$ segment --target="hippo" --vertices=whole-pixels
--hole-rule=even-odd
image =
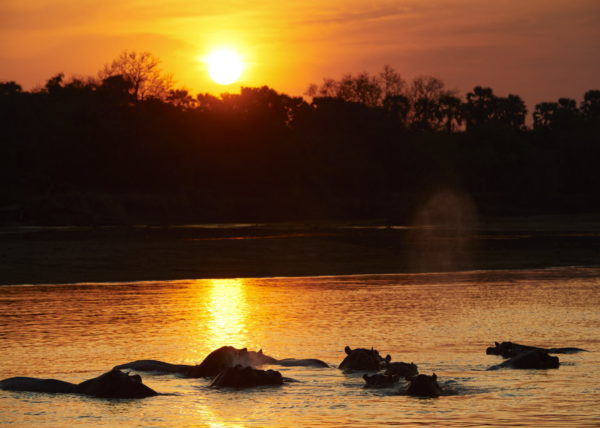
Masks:
[[[486,350],[486,354],[491,355],[500,355],[504,358],[512,358],[522,352],[536,349],[553,354],[568,354],[582,352],[588,352],[584,349],[574,347],[552,348],[543,348],[515,343],[509,341],[499,343],[495,341],[495,347],[488,347]]]
[[[0,389],[12,391],[24,391],[50,393],[73,393],[87,395],[100,398],[142,398],[159,395],[155,391],[142,383],[142,378],[138,375],[131,375],[115,369],[114,369],[95,378],[90,379],[77,384],[54,379],[44,379],[25,377],[16,377],[5,379],[0,382]]]
[[[236,365],[236,366],[226,368],[217,375],[212,381],[210,385],[212,387],[222,387],[249,388],[258,386],[277,385],[283,385],[284,379],[279,371],[271,370],[263,370],[257,369],[247,366]]]
[[[366,383],[365,387],[385,387],[390,386],[398,382],[401,376],[397,374],[382,374],[378,373],[372,375],[364,374],[363,377]]]
[[[248,351],[247,348],[239,349],[229,346],[224,346],[212,352],[198,365],[193,366],[186,374],[187,377],[197,378],[202,377],[214,377],[227,368],[233,367],[237,365],[246,366],[251,366],[251,355]],[[255,358],[259,358],[259,353],[254,353]]]
[[[195,378],[204,377],[211,378],[216,376],[226,368],[233,367],[237,365],[255,367],[253,366],[268,365],[297,366],[320,367],[330,367],[324,362],[317,359],[297,359],[289,358],[279,360],[264,354],[262,350],[256,351],[248,351],[247,348],[239,349],[229,346],[224,346],[212,352],[198,365],[194,365],[172,364],[155,360],[139,360],[115,366],[116,369],[130,369],[138,371],[152,371],[156,372],[180,374],[186,377]]]
[[[532,369],[547,369],[558,368],[560,364],[559,362],[559,358],[555,356],[550,356],[546,351],[538,349],[534,349],[530,350],[526,350],[507,360],[500,364],[488,368],[488,370],[495,370],[501,368]]]
[[[138,360],[115,366],[112,369],[123,370],[128,369],[143,372],[150,372],[169,373],[186,375],[194,366],[193,365],[173,364],[168,363],[156,360]]]
[[[76,385],[72,383],[55,379],[45,379],[26,377],[12,377],[0,381],[0,390],[17,391],[42,392],[43,393],[73,393]]]
[[[330,366],[322,360],[310,358],[308,359],[299,359],[287,358],[285,359],[274,360],[276,361],[268,364],[272,364],[279,365],[285,367],[290,367],[297,366],[304,367],[325,368],[329,368]]]
[[[226,368],[234,366],[238,364],[246,366],[250,364],[250,356],[246,348],[239,349],[229,346],[224,346],[210,353],[200,364],[196,365],[172,364],[155,360],[139,360],[128,363],[115,366],[114,369],[132,369],[138,371],[150,371],[166,373],[177,373],[189,378],[210,377],[214,377]]]
[[[387,375],[397,375],[401,377],[410,377],[415,376],[419,374],[417,365],[413,363],[397,362],[389,362],[387,366],[385,373]]]
[[[441,396],[442,390],[437,381],[437,376],[434,372],[431,376],[423,374],[418,375],[410,377],[406,377],[406,380],[410,383],[405,393],[408,395],[420,397],[436,397]]]
[[[392,358],[388,354],[384,359],[380,356],[378,351],[373,349],[358,348],[352,349],[348,346],[345,346],[345,351],[347,355],[339,365],[339,369],[346,371],[378,371],[385,368]]]

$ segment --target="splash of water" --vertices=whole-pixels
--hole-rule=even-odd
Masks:
[[[474,246],[473,233],[478,223],[477,209],[472,199],[466,194],[453,191],[441,191],[433,195],[417,210],[413,224],[417,226],[411,234],[408,241],[410,258],[409,262],[412,269],[419,271],[444,271],[465,270],[470,268]]]

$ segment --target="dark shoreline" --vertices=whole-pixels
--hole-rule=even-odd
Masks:
[[[304,276],[403,273],[501,269],[520,269],[571,266],[594,266],[600,264],[600,223],[595,216],[542,216],[488,220],[472,227],[405,228],[387,226],[375,223],[349,224],[295,224],[127,227],[17,227],[0,229],[0,285],[19,284],[56,284],[90,282],[119,282],[205,278]]]

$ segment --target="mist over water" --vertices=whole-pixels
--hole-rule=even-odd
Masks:
[[[434,271],[443,271],[466,270],[471,268],[472,251],[475,251],[473,235],[478,226],[478,216],[476,206],[470,197],[463,193],[446,190],[434,194],[418,209],[413,224],[418,227],[413,229],[409,238],[411,264],[419,271],[423,272]]]
[[[139,400],[102,400],[70,395],[49,395],[0,391],[0,421],[11,426],[366,426],[430,424],[448,426],[591,426],[600,421],[600,376],[597,371],[600,346],[600,268],[561,268],[557,269],[453,272],[422,274],[142,282],[128,283],[0,287],[0,333],[2,337],[0,379],[19,375],[60,379],[75,382],[94,377],[120,363],[147,358],[186,364],[198,363],[210,352],[223,344],[259,350],[277,358],[319,358],[335,366],[345,357],[344,347],[374,347],[394,361],[414,362],[424,374],[436,373],[449,394],[436,399],[418,399],[402,394],[405,384],[382,390],[365,389],[361,374],[345,375],[336,368],[275,367],[285,376],[301,381],[281,387],[243,391],[208,389],[208,380],[142,373],[144,382],[159,392],[176,394]],[[592,352],[560,356],[562,367],[554,370],[485,370],[501,358],[484,354],[486,347],[505,339],[538,346],[578,346]]]

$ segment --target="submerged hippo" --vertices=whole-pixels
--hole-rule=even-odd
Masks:
[[[246,388],[270,385],[283,385],[284,379],[280,372],[272,370],[261,370],[246,366],[237,365],[225,369],[214,378],[210,385],[212,387],[223,387]]]
[[[130,369],[138,371],[151,371],[167,373],[177,373],[187,377],[195,378],[204,377],[214,377],[227,368],[233,367],[237,365],[253,367],[268,364],[287,366],[329,367],[326,363],[320,360],[314,359],[294,359],[290,358],[279,360],[264,354],[261,350],[257,351],[248,351],[247,348],[239,349],[229,346],[224,346],[212,352],[198,365],[192,365],[172,364],[155,360],[139,360],[128,363],[115,366],[116,369]]]
[[[322,360],[310,358],[308,359],[300,359],[286,358],[284,359],[275,360],[275,362],[268,364],[273,364],[288,367],[298,366],[303,367],[325,368],[329,368],[330,366]]]
[[[486,350],[486,354],[491,355],[500,355],[505,358],[510,358],[514,357],[520,353],[525,351],[538,350],[553,354],[568,354],[582,352],[587,352],[586,350],[574,347],[552,348],[543,348],[515,343],[509,341],[500,343],[496,342],[494,347],[488,347]]]
[[[373,349],[360,348],[352,349],[349,346],[345,346],[345,351],[347,355],[339,365],[339,369],[346,371],[378,371],[384,369],[391,360],[390,354],[383,358],[381,357],[378,351]]]
[[[393,374],[381,374],[379,373],[371,375],[365,374],[362,376],[366,383],[365,387],[385,387],[393,385],[399,381],[401,375]]]
[[[24,391],[50,393],[77,393],[102,398],[142,398],[159,395],[154,390],[143,384],[140,375],[130,375],[119,370],[114,369],[95,378],[87,380],[77,384],[54,379],[44,379],[25,377],[16,377],[10,378],[0,381],[0,389],[14,391]]]
[[[431,376],[423,374],[415,375],[417,376],[407,377],[406,380],[410,383],[406,391],[407,395],[422,397],[436,397],[441,396],[442,390],[437,381],[437,376],[434,372]]]
[[[559,362],[559,358],[555,356],[550,356],[546,351],[538,349],[533,349],[524,351],[509,359],[500,364],[488,368],[488,370],[495,370],[501,368],[532,369],[547,369],[558,368],[560,364]]]
[[[396,362],[389,362],[387,366],[385,374],[392,375],[397,375],[401,377],[410,377],[418,375],[418,367],[414,363]]]

